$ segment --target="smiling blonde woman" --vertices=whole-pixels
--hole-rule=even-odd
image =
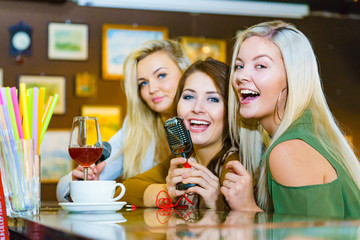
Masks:
[[[124,64],[125,81],[124,80],[127,103],[127,115],[121,130],[112,137],[109,142],[112,148],[110,157],[105,161],[97,165],[93,164],[89,169],[88,175],[89,180],[114,180],[118,178],[120,181],[145,171],[149,169],[167,157],[171,153],[168,149],[163,126],[164,119],[174,114],[173,103],[178,83],[182,74],[190,63],[183,50],[182,46],[179,42],[172,40],[152,40],[133,50],[127,58]],[[67,175],[60,179],[57,188],[57,195],[58,201],[69,201],[69,181],[83,179],[83,168],[80,166]]]
[[[263,210],[283,214],[335,217],[360,217],[360,164],[351,147],[340,130],[325,100],[315,55],[307,37],[293,26],[281,21],[273,21],[256,25],[243,32],[236,43],[233,58],[232,83],[230,87],[229,111],[230,125],[233,140],[239,142],[244,165],[239,162],[228,163],[233,172],[228,174],[221,190],[232,208],[238,210],[259,211]],[[270,144],[264,142],[263,132],[270,137]],[[252,181],[258,182],[254,196]],[[269,145],[261,159],[263,145]]]

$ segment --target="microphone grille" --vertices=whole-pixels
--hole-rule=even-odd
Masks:
[[[171,151],[176,155],[189,152],[191,150],[192,146],[189,131],[186,127],[182,118],[180,117],[174,117],[167,120],[164,125],[166,135],[169,145]]]

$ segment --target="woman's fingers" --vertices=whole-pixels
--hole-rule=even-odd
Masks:
[[[236,161],[230,161],[226,166],[226,168],[230,169],[232,171],[227,173],[226,172],[224,180],[222,184],[224,187],[232,190],[236,192],[241,190],[245,188],[250,184],[252,183],[252,180],[250,175],[240,162]]]
[[[225,178],[224,179],[235,182],[241,178],[242,177],[244,177],[235,173],[229,172],[225,174]]]
[[[92,174],[88,172],[89,178],[91,180],[99,180],[99,178],[100,174],[106,165],[106,162],[100,162],[100,163],[96,165],[94,164],[90,166],[90,168],[93,174]]]
[[[106,162],[100,162],[100,163],[96,165],[96,167],[98,175],[100,175],[100,174],[106,165]]]
[[[225,196],[226,200],[228,195],[229,189],[227,187],[223,186],[221,186],[220,188],[220,192]]]
[[[183,164],[187,161],[186,160],[185,158],[173,158],[170,162],[170,166],[169,171],[173,170],[180,167],[178,166],[182,164]]]
[[[207,175],[203,177],[210,178],[215,181],[219,180],[217,179],[219,178],[215,176],[207,167],[200,164],[194,161],[188,161],[190,165],[196,169],[196,170],[201,171]]]
[[[171,160],[168,175],[166,179],[167,187],[170,197],[173,199],[186,193],[196,193],[200,195],[204,200],[207,207],[212,208],[216,207],[216,202],[219,192],[220,185],[219,184],[219,179],[208,169],[204,166],[193,161],[189,160],[188,162],[192,168],[184,168],[178,166],[184,164],[187,160],[184,158],[175,158]],[[181,182],[197,184],[197,186],[191,187],[186,190],[177,190],[175,185]]]
[[[194,162],[189,161],[189,162],[193,168],[189,171],[183,174],[182,175],[183,179],[182,183],[192,183],[198,186],[191,187],[186,190],[186,193],[196,193],[200,195],[204,199],[205,205],[209,208],[216,208],[216,202],[219,195],[219,187],[220,189],[219,179],[208,169],[206,167]]]
[[[211,187],[213,185],[211,185],[206,181],[202,178],[200,177],[189,177],[191,178],[187,178],[182,181],[185,184],[189,183],[196,184],[200,186],[205,189],[207,189]]]
[[[99,169],[97,169],[95,164],[92,164],[92,165],[88,167],[88,180],[98,180],[98,176],[96,174],[98,171],[100,173],[102,170],[102,168],[100,172],[99,171]],[[80,179],[84,179],[84,169],[83,167],[79,165],[77,168],[72,171],[72,176],[73,180]],[[105,165],[102,166],[102,167],[103,168]]]
[[[231,208],[232,209],[244,211],[262,211],[257,205],[254,198],[252,179],[250,175],[243,166],[240,162],[231,161],[227,164],[225,168],[231,169],[232,172],[227,173],[223,182],[223,186],[220,188],[220,192],[224,195]]]
[[[84,172],[82,171],[80,171],[76,169],[72,171],[72,176],[73,180],[82,179],[84,179]]]
[[[186,160],[185,158],[173,158],[170,163],[170,167],[168,172],[168,176],[166,178],[166,187],[171,199],[173,200],[177,197],[182,195],[186,192],[183,190],[177,190],[175,185],[183,181],[183,177],[180,175],[192,169],[180,168],[179,169],[179,165],[185,164]]]
[[[202,197],[204,201],[207,208],[216,208],[216,202],[218,198],[219,194],[219,188],[209,188],[207,189],[200,186],[200,183],[199,186],[197,186],[191,187],[186,190],[186,193],[196,193]]]
[[[183,178],[181,176],[178,176],[174,177],[170,179],[171,185],[177,186],[175,185],[179,183],[182,182]]]
[[[185,183],[192,183],[197,184],[205,189],[218,188],[219,188],[219,180],[216,176],[213,178],[208,175],[212,175],[211,171],[210,174],[201,170],[193,170],[193,171],[182,174],[184,184]]]
[[[244,190],[247,186],[247,182],[243,179],[239,179],[238,181],[234,182],[228,180],[224,180],[223,182],[223,186],[228,189],[232,190],[236,192]]]
[[[250,176],[248,172],[244,166],[238,161],[230,161],[230,162],[226,164],[225,168],[232,170],[232,172],[233,172],[241,176]]]

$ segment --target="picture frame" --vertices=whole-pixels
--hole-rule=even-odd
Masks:
[[[75,96],[78,97],[95,97],[97,93],[97,77],[95,74],[86,72],[77,72],[75,76]]]
[[[89,26],[86,24],[60,23],[52,22],[48,24],[48,58],[52,60],[68,60],[83,61],[88,59],[88,46],[89,30]]]
[[[121,126],[121,107],[119,106],[103,105],[83,105],[81,108],[81,115],[84,116],[88,116],[97,117],[100,129],[101,137],[102,137],[102,141],[108,141],[114,134],[118,132]]]
[[[144,26],[132,25],[104,24],[102,27],[102,78],[105,80],[121,80],[124,78],[123,73],[123,64],[126,58],[134,48],[138,47],[138,46],[147,41],[157,39],[168,39],[168,30],[166,27]]]
[[[185,52],[191,62],[192,63],[198,60],[204,60],[209,57],[226,63],[226,41],[221,39],[215,39],[195,37],[183,36],[181,38],[181,42],[184,46]]]
[[[71,133],[71,129],[50,129],[45,132],[44,138],[40,147],[41,165],[41,183],[51,183],[58,182],[59,179],[67,174],[72,170],[75,165],[75,163],[71,158],[68,152],[68,146]]]
[[[58,101],[54,109],[53,115],[54,114],[65,114],[66,112],[66,80],[64,76],[50,76],[30,75],[20,75],[18,78],[18,84],[23,83],[27,86],[25,87],[28,88],[39,87],[37,88],[44,87],[45,89],[45,104],[49,96],[54,96],[56,93],[60,95],[59,96]]]

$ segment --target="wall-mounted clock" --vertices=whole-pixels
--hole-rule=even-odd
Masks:
[[[29,26],[23,23],[21,20],[18,24],[14,25],[9,28],[10,34],[10,55],[13,56],[30,56],[32,51],[32,28]]]

